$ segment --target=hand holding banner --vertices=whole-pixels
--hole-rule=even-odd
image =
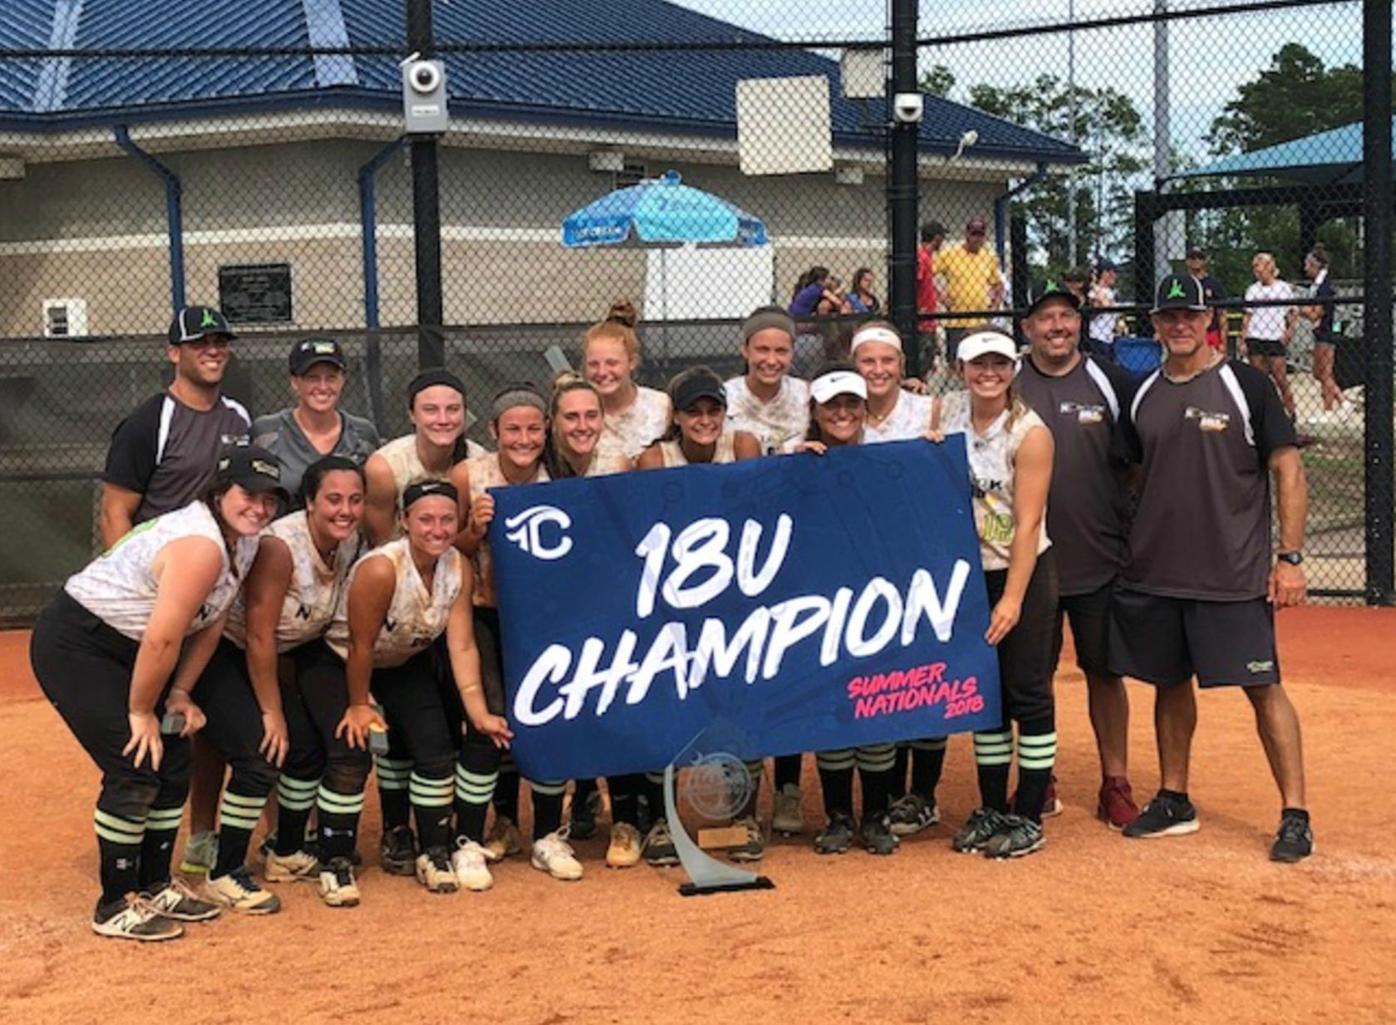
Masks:
[[[989,615],[973,520],[962,436],[940,444],[912,441],[834,450],[823,456],[801,455],[492,489],[497,511],[489,532],[500,608],[508,717],[515,731],[514,754],[524,774],[545,780],[658,770],[718,720],[739,727],[738,758],[829,749],[995,727],[1000,723],[997,659],[984,637]]]

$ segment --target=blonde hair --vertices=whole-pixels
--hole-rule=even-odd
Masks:
[[[576,472],[562,455],[558,441],[561,434],[561,424],[557,416],[562,396],[570,392],[583,391],[589,392],[595,399],[604,421],[604,407],[599,394],[593,384],[575,371],[568,369],[557,373],[553,379],[551,395],[548,402],[548,416],[550,424],[541,461],[552,480],[576,477]]]

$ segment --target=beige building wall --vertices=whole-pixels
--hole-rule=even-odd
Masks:
[[[610,190],[613,177],[589,170],[586,155],[443,148],[441,156],[444,284],[447,322],[467,324],[589,321],[601,316],[612,297],[644,295],[645,253],[638,249],[565,250],[560,243],[560,222],[570,212]],[[333,140],[158,155],[180,176],[183,193],[186,297],[192,302],[217,302],[217,268],[232,264],[290,263],[292,273],[294,322],[267,329],[310,330],[361,326],[365,317],[356,173],[380,148],[378,143]],[[44,299],[78,298],[86,301],[89,334],[159,333],[165,329],[170,293],[164,193],[161,181],[132,158],[28,165],[26,178],[0,184],[0,336],[31,336],[42,332]],[[875,269],[879,292],[886,297],[886,204],[883,178],[869,174],[860,186],[839,185],[827,174],[748,179],[734,167],[646,160],[649,175],[677,169],[687,183],[713,192],[762,217],[775,244],[775,300],[786,303],[795,277],[817,262],[846,279],[858,265]],[[381,323],[388,327],[415,322],[410,180],[404,154],[389,161],[377,176],[378,270]],[[922,210],[956,228],[970,212],[990,215],[1000,183],[926,181]],[[720,291],[724,281],[703,283]]]

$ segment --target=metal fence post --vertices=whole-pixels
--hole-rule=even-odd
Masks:
[[[1365,390],[1365,589],[1368,605],[1392,605],[1396,600],[1393,590],[1393,519],[1393,394],[1392,247],[1393,215],[1392,182],[1391,5],[1389,0],[1367,0],[1363,5],[1364,85],[1364,204],[1365,266],[1363,323],[1367,355]]]
[[[904,340],[907,374],[920,377],[921,358],[917,326],[916,276],[918,229],[918,145],[920,122],[894,122],[891,128],[890,166],[888,180],[888,199],[891,223],[890,306],[893,321]],[[891,22],[892,63],[887,108],[888,117],[892,116],[893,98],[896,94],[918,92],[916,68],[916,33],[919,0],[893,0]]]
[[[430,136],[413,136],[411,142],[416,290],[417,294],[418,358],[420,369],[444,366],[443,308],[438,158],[436,137]],[[408,47],[424,58],[431,57],[434,52],[431,0],[407,0],[407,25]]]

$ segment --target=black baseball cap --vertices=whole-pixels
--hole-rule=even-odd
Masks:
[[[1081,303],[1080,298],[1066,287],[1064,279],[1049,278],[1035,283],[1030,287],[1029,302],[1026,313],[1031,314],[1048,299],[1059,298],[1066,301],[1074,309],[1079,311]]]
[[[224,449],[218,459],[215,478],[219,484],[236,484],[252,494],[274,493],[284,501],[289,502],[288,492],[282,487],[280,466],[275,456],[263,447],[252,445],[235,445]]]
[[[190,306],[180,309],[171,322],[168,334],[169,345],[177,345],[198,340],[212,334],[224,335],[231,340],[236,337],[223,314],[216,309],[205,306]]]
[[[1187,258],[1207,259],[1208,255],[1207,250],[1200,246],[1191,246],[1187,252]]]
[[[289,359],[290,373],[294,376],[300,376],[307,372],[314,364],[323,362],[332,364],[342,370],[346,367],[343,351],[339,343],[331,338],[318,337],[304,339],[296,344],[291,351]]]
[[[726,409],[727,399],[722,380],[715,372],[703,365],[683,371],[672,379],[669,390],[674,409],[680,411],[688,410],[701,398],[710,398]]]
[[[1155,313],[1169,309],[1183,309],[1205,313],[1208,309],[1201,283],[1189,275],[1170,274],[1160,281],[1157,288],[1155,304],[1150,313]]]

